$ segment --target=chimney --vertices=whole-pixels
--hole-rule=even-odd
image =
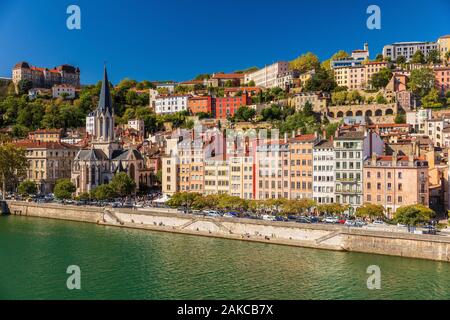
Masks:
[[[410,167],[414,166],[414,154],[410,154],[408,157],[408,161],[409,160],[408,164]]]
[[[377,154],[376,153],[372,153],[371,155],[372,165],[376,165],[377,158]]]
[[[286,131],[284,134],[284,143],[287,143],[288,141],[288,134]]]
[[[295,130],[292,130],[292,138],[295,138],[296,134],[295,135]]]
[[[324,129],[322,132],[322,138],[325,139],[327,138],[326,130]]]
[[[397,153],[395,150],[392,155],[392,166],[396,166],[397,160]]]

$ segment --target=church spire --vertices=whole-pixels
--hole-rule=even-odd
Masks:
[[[113,112],[112,98],[111,96],[108,78],[107,73],[106,66],[105,64],[103,78],[100,96],[98,105],[98,109],[102,114],[106,111],[109,111],[111,115]]]

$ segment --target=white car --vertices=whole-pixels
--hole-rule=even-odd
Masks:
[[[378,225],[384,225],[385,224],[384,221],[379,220],[375,220],[373,223],[373,224]]]
[[[326,223],[330,223],[334,224],[338,223],[339,219],[338,221],[338,218],[334,217],[326,217],[324,221]]]
[[[262,215],[262,219],[268,221],[276,221],[276,218],[274,216],[268,215]]]

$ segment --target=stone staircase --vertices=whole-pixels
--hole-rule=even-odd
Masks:
[[[336,231],[330,233],[319,238],[315,240],[316,244],[319,244],[340,234],[341,234],[341,232],[340,230],[336,230]]]

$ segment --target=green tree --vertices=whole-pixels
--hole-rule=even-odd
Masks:
[[[408,83],[408,88],[413,91],[413,93],[419,96],[419,97],[423,97],[429,93],[431,89],[435,87],[435,78],[434,71],[429,68],[422,68],[416,69],[411,71],[410,79]]]
[[[100,201],[113,199],[116,195],[116,193],[112,185],[110,184],[101,184],[93,189],[90,196],[95,199]]]
[[[349,57],[349,55],[346,51],[342,50],[341,50],[333,54],[331,58],[325,61],[321,64],[321,67],[326,70],[331,70],[331,61],[341,60]]]
[[[376,89],[380,89],[386,87],[386,86],[389,82],[391,80],[392,76],[393,75],[391,70],[387,68],[383,68],[377,73],[373,74],[370,80],[369,81],[372,86]]]
[[[18,92],[20,95],[27,94],[30,89],[32,89],[33,86],[32,81],[31,81],[27,79],[23,79],[18,82]]]
[[[5,143],[0,145],[0,179],[2,186],[2,190],[1,188],[3,199],[4,199],[7,188],[7,184],[14,184],[17,180],[22,178],[26,175],[26,171],[28,167],[28,162],[26,156],[26,152],[24,149],[16,147],[16,146],[10,143]]]
[[[397,124],[401,124],[406,123],[406,117],[404,113],[399,113],[401,112],[397,113],[396,118],[395,116],[394,122]]]
[[[429,221],[436,213],[431,209],[422,205],[410,205],[408,206],[403,206],[397,209],[394,215],[394,220],[399,223],[404,224],[408,226],[416,226],[422,223]]]
[[[424,64],[425,62],[425,58],[423,52],[421,50],[417,50],[413,55],[411,59],[411,63]]]
[[[37,193],[37,187],[35,182],[30,180],[26,180],[22,182],[21,182],[18,187],[18,192],[23,196],[27,196],[32,195]]]
[[[166,203],[168,206],[176,208],[177,207],[182,207],[191,208],[196,201],[197,199],[202,197],[201,194],[197,193],[183,192],[176,192]]]
[[[135,182],[130,176],[123,172],[122,172],[115,174],[110,184],[113,189],[117,194],[118,196],[123,197],[129,196],[133,194],[135,192],[136,188],[136,184]]]
[[[422,107],[425,108],[439,108],[443,107],[443,103],[441,99],[438,91],[434,88],[432,88],[427,95],[426,95],[421,99]]]
[[[383,55],[381,54],[377,54],[375,60],[377,62],[382,62],[384,59]]]
[[[331,96],[332,103],[335,105],[343,105],[346,103],[347,99],[348,92],[346,91],[340,91],[336,92],[333,92]]]
[[[307,91],[319,91],[330,92],[334,90],[336,86],[336,83],[332,72],[327,70],[323,68],[318,68],[315,73],[310,79],[306,81],[304,88]]]
[[[440,63],[441,62],[440,58],[440,54],[439,51],[434,49],[435,50],[430,50],[428,53],[426,61],[429,63],[436,64]]]
[[[254,80],[250,80],[247,85],[250,87],[254,87],[255,85],[255,81]]]
[[[73,194],[76,190],[76,188],[74,184],[69,180],[71,179],[59,179],[56,183],[54,190],[54,194],[57,199],[65,200],[70,199],[71,199]]]
[[[317,56],[310,52],[307,53],[302,55],[290,62],[290,68],[292,69],[296,69],[303,73],[314,69],[319,69],[320,65],[320,61]]]
[[[361,217],[369,218],[371,219],[380,218],[384,217],[384,207],[381,205],[373,204],[369,203],[365,203],[364,205],[357,208],[356,212],[356,216]]]
[[[256,110],[247,106],[241,106],[236,111],[234,115],[234,120],[237,121],[243,121],[247,122],[252,120],[255,116],[256,114]]]
[[[405,64],[407,61],[405,56],[401,55],[397,57],[396,62],[399,65]]]

